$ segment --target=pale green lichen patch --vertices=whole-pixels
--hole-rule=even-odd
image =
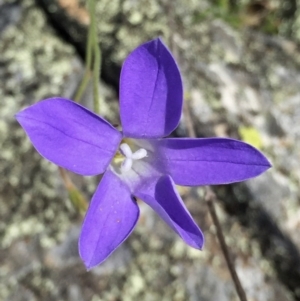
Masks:
[[[10,246],[12,242],[18,238],[23,237],[33,236],[37,234],[42,232],[45,226],[39,221],[35,218],[31,218],[33,219],[21,220],[17,222],[19,223],[12,224],[7,226],[5,230],[5,234],[2,241],[2,248],[6,248]]]

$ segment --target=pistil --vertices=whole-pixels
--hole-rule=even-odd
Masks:
[[[120,168],[122,173],[124,173],[130,171],[134,162],[134,161],[143,159],[143,158],[147,157],[147,151],[143,148],[138,149],[138,150],[133,153],[130,147],[127,143],[122,143],[120,146],[120,153],[125,157],[122,163]]]

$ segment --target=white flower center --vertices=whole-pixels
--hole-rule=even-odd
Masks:
[[[120,146],[120,151],[125,158],[124,159],[121,165],[121,171],[122,173],[127,172],[132,168],[133,163],[135,160],[139,160],[144,158],[147,157],[147,151],[143,148],[138,149],[138,150],[133,153],[128,144],[126,143],[122,143]]]

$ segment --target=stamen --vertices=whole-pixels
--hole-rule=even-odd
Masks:
[[[144,149],[142,148],[136,151],[136,152],[132,154],[132,159],[137,160],[144,158],[147,156],[147,151]]]

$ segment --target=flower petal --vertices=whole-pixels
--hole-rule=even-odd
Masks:
[[[183,90],[179,70],[171,54],[159,38],[141,45],[137,48],[128,56],[123,65],[121,73],[120,84],[120,112],[123,129],[125,136],[136,138],[153,138],[162,137],[170,134],[177,126],[179,122],[182,110]]]
[[[139,216],[139,209],[136,203],[132,198],[128,187],[113,172],[108,170],[104,175],[92,199],[83,224],[79,242],[79,253],[87,268],[90,269],[101,263],[130,235],[136,224]]]
[[[17,120],[25,130],[34,146],[41,155],[52,162],[60,166],[82,175],[93,175],[103,173],[106,169],[114,155],[123,136],[106,121],[92,112],[77,104],[72,101],[62,98],[52,98],[40,102],[22,111],[16,115]]]
[[[163,176],[159,178],[153,179],[152,185],[147,185],[150,183],[141,186],[135,191],[135,195],[140,198],[148,204],[188,245],[198,249],[202,249],[204,242],[204,236],[186,208],[180,196],[177,192],[171,177],[169,176]]]
[[[259,151],[250,145],[240,141],[224,138],[207,138],[205,139],[161,139],[150,142],[153,146],[157,153],[154,164],[163,172],[170,174],[176,184],[183,185],[204,185],[225,184],[242,181],[256,176],[267,170],[271,165],[264,155]]]

